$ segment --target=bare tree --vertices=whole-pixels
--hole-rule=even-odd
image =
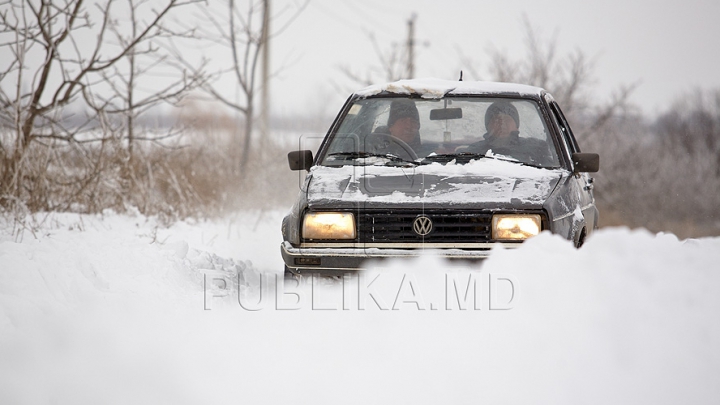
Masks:
[[[494,48],[490,49],[490,59],[489,72],[492,79],[498,81],[524,83],[548,89],[563,107],[566,114],[571,115],[577,112],[582,112],[588,108],[588,96],[587,92],[593,83],[592,73],[595,63],[587,57],[582,50],[578,49],[564,56],[559,56],[557,49],[557,34],[548,39],[544,38],[524,14],[523,21],[526,51],[525,55],[519,59],[512,59],[505,53]]]
[[[156,141],[178,134],[172,131],[161,136],[138,133],[137,122],[145,113],[161,104],[169,104],[175,106],[194,89],[203,83],[203,66],[196,67],[192,70],[175,65],[173,61],[160,45],[164,39],[194,38],[195,27],[186,28],[181,30],[168,26],[165,21],[157,22],[156,29],[146,35],[143,41],[128,50],[123,59],[108,69],[99,72],[105,85],[110,86],[106,91],[86,98],[88,105],[98,114],[105,114],[109,116],[121,116],[124,135],[127,141],[129,158],[132,160],[135,141]],[[128,48],[143,28],[142,16],[150,0],[125,0],[125,7],[129,18],[125,20],[127,27],[116,21],[108,28],[121,48]],[[141,82],[145,82],[145,87],[150,87],[150,91],[141,91]],[[149,82],[156,82],[162,81],[161,86],[151,86]]]
[[[135,20],[132,31],[118,43],[113,43],[106,38],[118,23],[113,17],[117,4],[115,0],[95,1],[88,5],[82,0],[7,0],[0,5],[0,51],[9,56],[0,67],[0,121],[3,127],[0,151],[1,169],[0,206],[11,200],[38,199],[32,209],[52,208],[50,198],[41,199],[33,185],[38,179],[46,181],[51,177],[50,170],[73,174],[73,169],[51,163],[64,152],[63,145],[71,147],[77,157],[88,159],[92,155],[99,159],[106,145],[108,121],[82,111],[91,104],[98,112],[111,105],[108,101],[97,103],[105,86],[114,86],[107,79],[121,61],[137,53],[141,47],[153,38],[164,32],[162,22],[172,10],[197,0],[169,0],[149,5],[144,13],[144,18]],[[77,193],[82,192],[99,179],[101,170],[107,165],[99,160],[87,161],[86,174],[72,182]],[[79,145],[97,141],[101,142],[99,154],[91,154]],[[67,116],[70,109],[82,112],[73,116]],[[28,172],[31,162],[38,171]],[[30,158],[30,151],[35,149],[39,153]],[[84,114],[86,118],[77,123],[78,117]],[[115,77],[124,76],[116,72]]]
[[[381,47],[373,33],[368,33],[368,38],[372,44],[373,48],[379,64],[367,67],[364,72],[360,72],[354,71],[350,66],[340,66],[339,69],[345,76],[360,86],[367,86],[382,81],[394,81],[406,78],[407,66],[406,58],[407,58],[406,44],[394,42],[390,43],[388,48]]]
[[[228,64],[210,73],[208,79],[203,86],[203,90],[215,100],[241,114],[244,119],[244,129],[238,168],[241,176],[244,176],[253,147],[252,141],[254,132],[257,100],[259,93],[267,83],[261,83],[262,76],[259,68],[262,61],[262,53],[269,40],[283,31],[301,12],[309,2],[308,0],[298,6],[284,25],[274,32],[270,32],[269,24],[275,18],[269,14],[269,0],[246,0],[242,6],[237,0],[226,0],[222,8],[209,5],[200,7],[202,20],[208,23],[200,26],[197,37],[228,50],[231,57]],[[228,76],[241,93],[242,99],[233,98],[233,91],[228,92]],[[175,57],[183,64],[190,66],[188,59],[178,51]]]
[[[698,89],[693,92],[679,97],[673,104],[668,111],[661,115],[654,126],[655,131],[666,145],[693,156],[697,156],[704,151],[710,152],[715,158],[719,177],[720,175],[720,90],[705,91]]]
[[[713,135],[712,126],[694,122],[695,108],[693,97],[681,96],[653,121],[640,117],[610,120],[585,144],[601,154],[601,170],[596,175],[598,187],[595,195],[601,210],[601,221],[610,220],[610,224],[646,228],[652,231],[672,232],[681,237],[716,235],[720,232],[720,195],[717,191],[720,187],[720,174],[717,150],[713,150],[706,140],[708,136],[717,136],[717,132]],[[705,112],[709,112],[710,105],[705,104]]]
[[[593,87],[595,80],[593,75],[595,62],[579,49],[564,55],[558,54],[557,35],[546,38],[532,25],[527,16],[523,15],[526,51],[523,57],[514,60],[504,52],[492,48],[490,52],[489,74],[492,80],[528,84],[544,88],[552,93],[572,123],[577,135],[584,140],[618,118],[634,112],[633,106],[628,102],[638,83],[619,86],[611,95],[610,99],[604,102],[594,101],[590,91]],[[466,63],[471,61],[465,59]]]
[[[415,23],[417,16],[413,13],[408,22],[408,37],[402,42],[390,42],[388,47],[384,47],[380,45],[373,32],[367,34],[379,63],[380,64],[368,66],[364,72],[359,72],[345,65],[340,66],[339,69],[344,75],[358,85],[363,86],[367,86],[382,81],[396,81],[402,79],[412,78],[415,74],[415,47],[418,45],[415,36]],[[423,43],[420,45],[427,45],[427,43]]]

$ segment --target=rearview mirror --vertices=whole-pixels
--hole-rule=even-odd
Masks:
[[[288,162],[291,170],[304,170],[309,171],[309,170],[313,163],[313,156],[311,150],[301,150],[299,151],[293,151],[288,153]]]
[[[462,108],[443,108],[441,109],[434,109],[430,111],[430,120],[439,120],[458,119],[462,118]]]
[[[599,155],[595,153],[573,153],[572,157],[574,168],[575,173],[585,172],[589,172],[593,173],[599,171]]]

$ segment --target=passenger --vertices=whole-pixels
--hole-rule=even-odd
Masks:
[[[520,118],[516,107],[508,101],[497,101],[490,105],[485,114],[485,124],[487,132],[483,136],[483,140],[472,144],[465,150],[466,152],[486,154],[490,151],[495,154],[502,154],[526,162],[536,162],[541,163],[549,159],[546,142],[538,139],[519,137]]]

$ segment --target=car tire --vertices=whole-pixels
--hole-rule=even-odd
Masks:
[[[576,248],[579,249],[582,247],[585,241],[586,235],[586,230],[584,227],[581,231],[580,235],[576,244]]]

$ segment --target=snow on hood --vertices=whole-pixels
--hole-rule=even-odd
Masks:
[[[439,163],[416,167],[352,166],[333,167],[315,166],[311,172],[312,176],[308,188],[308,201],[332,200],[402,203],[476,204],[481,203],[507,203],[539,206],[546,200],[564,171],[541,169],[493,159],[483,159],[464,164],[449,163],[444,165]]]
[[[528,96],[539,95],[542,90],[541,88],[525,85],[511,83],[493,82],[454,81],[431,78],[423,78],[425,79],[401,80],[382,84],[372,85],[356,92],[355,94],[362,97],[372,96],[381,93],[383,91],[396,94],[418,94],[423,98],[435,99],[440,98],[447,94],[505,94],[509,93]]]

